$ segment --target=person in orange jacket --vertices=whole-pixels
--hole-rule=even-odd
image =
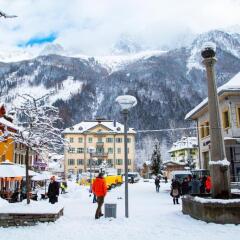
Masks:
[[[205,184],[206,192],[209,193],[210,193],[211,189],[211,178],[212,177],[208,176],[206,181]]]
[[[94,180],[92,187],[92,192],[97,196],[97,200],[98,206],[95,215],[95,219],[99,219],[102,215],[103,217],[102,209],[101,209],[104,202],[104,197],[106,196],[107,190],[107,185],[103,176],[103,173],[99,173],[98,177]]]

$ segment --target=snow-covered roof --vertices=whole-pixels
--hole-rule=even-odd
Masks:
[[[124,125],[118,122],[111,120],[96,120],[94,121],[83,121],[69,128],[66,128],[63,132],[64,134],[71,133],[83,133],[99,125],[101,125],[109,129],[107,132],[114,133],[124,133]],[[129,128],[128,134],[129,133],[136,133],[133,128]],[[104,130],[103,132],[105,132]]]
[[[0,120],[0,124],[1,124],[10,128],[14,129],[15,130],[19,130],[19,128],[14,124],[9,121],[8,122],[5,118],[1,117]]]
[[[168,152],[170,153],[176,151],[184,149],[188,149],[197,148],[195,147],[199,144],[198,143],[197,137],[182,137],[179,141],[175,142],[171,148]]]
[[[239,92],[240,94],[240,71],[239,73],[235,75],[232,79],[225,84],[218,88],[217,91],[219,96],[223,94],[225,92]],[[205,98],[204,100],[188,113],[186,114],[185,119],[186,120],[192,118],[193,115],[206,106],[208,102],[208,98]]]

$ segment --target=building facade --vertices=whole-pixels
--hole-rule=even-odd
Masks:
[[[100,120],[88,121],[84,121],[69,128],[65,129],[63,133],[65,139],[69,141],[69,146],[65,149],[64,153],[65,167],[65,174],[69,174],[72,173],[76,174],[88,171],[91,164],[93,168],[101,170],[101,165],[106,162],[108,166],[116,169],[118,174],[124,173],[124,126],[116,121],[106,120]],[[128,143],[128,166],[129,171],[134,171],[135,153],[135,136],[136,132],[131,128],[129,128],[127,135]],[[89,149],[94,148],[95,152],[90,157]]]
[[[197,137],[182,137],[179,141],[175,142],[169,151],[171,159],[171,162],[180,163],[184,163],[187,165],[190,161],[194,167],[199,167],[198,150],[198,144]]]
[[[8,160],[8,161],[13,163],[25,165],[26,146],[25,145],[21,143],[17,143],[14,141],[13,134],[20,130],[19,129],[12,121],[11,117],[6,115],[6,111],[4,105],[0,105],[0,157],[0,163],[5,161]],[[29,156],[29,166],[32,166],[35,155],[33,151],[31,150],[30,149]]]
[[[240,73],[239,73],[227,83],[218,89],[219,104],[222,127],[227,158],[230,162],[230,166],[232,181],[240,180]],[[204,169],[209,169],[210,153],[211,145],[209,127],[209,121],[208,102],[206,98],[202,102],[186,115],[186,119],[191,119],[197,121],[200,158],[200,167]]]

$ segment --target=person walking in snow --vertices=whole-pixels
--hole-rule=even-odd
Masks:
[[[156,177],[155,180],[156,192],[159,192],[160,186],[160,181],[159,177]]]
[[[48,189],[48,191],[47,196],[48,194],[49,202],[52,204],[56,204],[54,203],[58,202],[59,190],[59,183],[55,181],[55,176],[52,176],[50,179],[50,183]]]
[[[173,203],[175,204],[179,204],[178,199],[180,196],[180,184],[178,180],[174,179],[173,178],[171,186],[171,190],[170,195],[171,195],[173,199]]]
[[[95,215],[95,219],[99,219],[102,215],[103,216],[102,210],[102,206],[104,202],[104,199],[107,193],[107,187],[106,182],[103,176],[103,173],[99,173],[98,177],[94,180],[92,187],[92,192],[96,195],[97,199],[98,206],[97,207]]]

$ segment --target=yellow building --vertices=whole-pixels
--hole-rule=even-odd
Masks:
[[[64,130],[64,137],[69,143],[69,147],[65,149],[64,155],[65,165],[65,174],[73,173],[76,174],[80,173],[85,172],[89,170],[90,164],[90,154],[88,150],[90,148],[94,148],[95,152],[92,157],[95,159],[95,167],[97,170],[105,159],[108,164],[108,166],[116,169],[118,174],[124,173],[124,126],[116,121],[98,119],[93,121],[84,121],[71,127]],[[131,128],[129,128],[128,135],[128,161],[129,171],[134,171],[135,151],[135,136],[136,132]]]
[[[13,133],[17,131],[17,127],[12,123],[7,120],[3,117],[0,117],[0,162],[7,160],[8,160],[11,162],[13,162],[14,156],[14,141],[12,137],[11,137],[11,133]],[[6,134],[6,132],[7,130],[10,134]],[[5,132],[5,137],[4,135]]]

